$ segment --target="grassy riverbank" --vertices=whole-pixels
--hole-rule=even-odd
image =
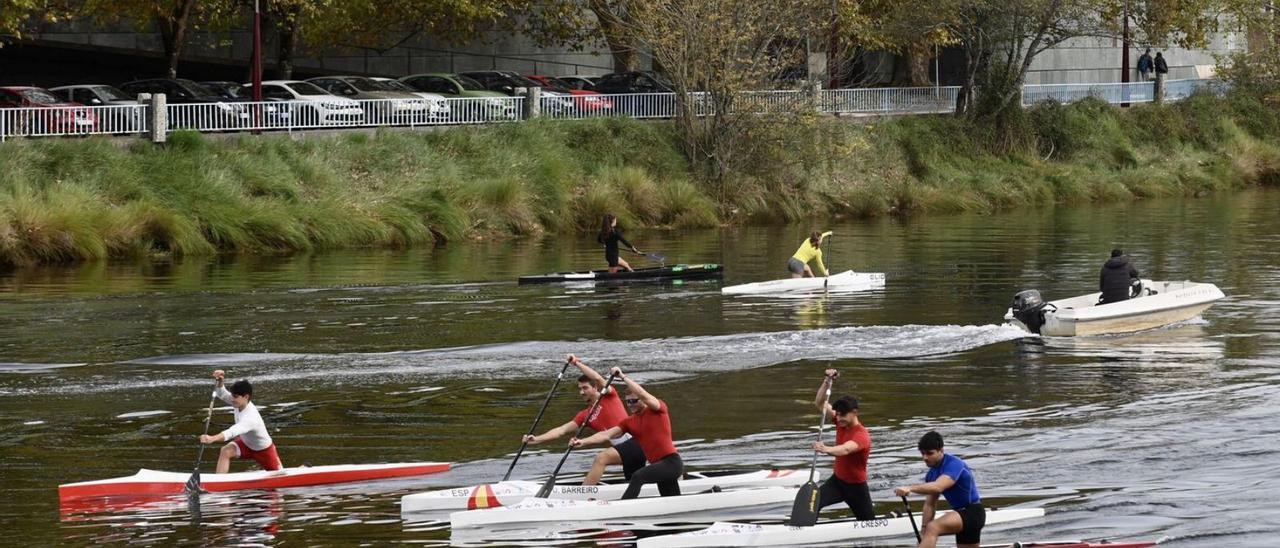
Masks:
[[[1202,95],[1173,105],[1119,109],[1094,101],[1028,110],[1012,152],[993,154],[981,127],[951,117],[915,116],[865,126],[823,119],[777,131],[774,141],[723,186],[705,182],[681,155],[668,125],[617,119],[576,122],[541,122],[423,133],[347,134],[294,141],[281,136],[250,136],[224,141],[177,133],[164,148],[139,142],[126,149],[100,139],[16,141],[0,144],[0,264],[30,264],[152,254],[204,254],[226,251],[261,253],[364,246],[395,247],[466,238],[593,230],[602,212],[618,212],[627,226],[697,227],[728,223],[779,222],[810,217],[989,211],[1022,205],[1103,201],[1209,192],[1280,181],[1280,114],[1245,95],[1222,99]]]

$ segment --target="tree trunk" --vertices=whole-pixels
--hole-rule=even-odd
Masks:
[[[176,78],[178,64],[191,14],[197,0],[181,0],[173,12],[160,14],[156,18],[156,24],[161,36],[163,46],[165,51],[166,75],[170,78]]]
[[[925,43],[912,43],[902,54],[895,56],[893,87],[926,87],[933,84],[930,74],[932,51],[931,46]]]
[[[626,34],[626,23],[610,8],[608,0],[589,0],[589,6],[596,18],[606,43],[610,50],[615,72],[625,72],[637,70],[637,57],[632,38]]]
[[[290,13],[281,19],[277,27],[278,35],[277,64],[276,74],[278,79],[288,80],[293,79],[293,60],[297,42],[297,34],[299,23],[297,13]]]

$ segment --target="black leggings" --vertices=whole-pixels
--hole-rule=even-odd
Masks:
[[[632,476],[629,485],[621,498],[624,500],[637,498],[644,484],[651,483],[656,483],[661,496],[676,496],[681,495],[678,482],[683,473],[683,462],[678,453],[674,453],[636,471]]]
[[[847,483],[832,475],[821,486],[819,492],[819,508],[843,501],[848,505],[857,520],[871,520],[876,519],[867,483]]]

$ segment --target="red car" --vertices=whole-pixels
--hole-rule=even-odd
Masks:
[[[612,101],[598,92],[574,88],[556,78],[543,75],[525,75],[525,77],[538,83],[548,90],[571,95],[577,109],[585,112],[590,111],[597,112],[601,111],[612,110],[614,106]]]
[[[49,91],[42,88],[22,86],[0,87],[0,109],[24,109],[19,111],[0,112],[0,130],[9,135],[33,135],[94,132],[97,128],[97,119],[91,109],[77,103],[65,102]]]

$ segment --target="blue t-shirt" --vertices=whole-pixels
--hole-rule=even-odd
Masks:
[[[929,469],[925,477],[925,483],[937,480],[942,475],[948,476],[954,480],[954,485],[941,493],[952,508],[958,510],[981,501],[973,473],[963,460],[947,452],[938,467]]]

